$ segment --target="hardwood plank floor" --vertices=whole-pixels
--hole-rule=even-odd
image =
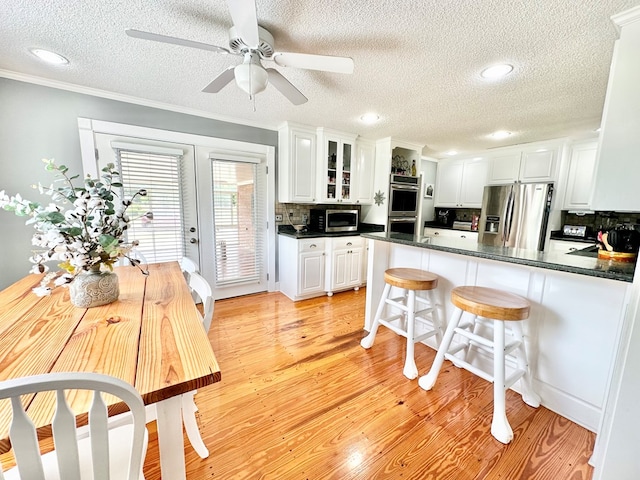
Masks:
[[[446,362],[434,389],[427,393],[402,375],[405,340],[382,326],[371,350],[362,349],[365,289],[294,303],[278,292],[218,301],[209,337],[222,370],[222,381],[197,392],[201,433],[211,453],[208,459],[200,459],[190,446],[186,445],[187,479],[419,479],[424,480],[513,479],[591,479],[592,469],[588,464],[596,435],[542,407],[534,409],[524,404],[516,392],[507,391],[507,414],[515,434],[514,442],[504,446],[491,437],[492,386],[487,382]],[[145,468],[146,480],[159,480],[157,440],[152,430]],[[416,362],[422,375],[429,369],[435,352],[427,346],[416,344]]]

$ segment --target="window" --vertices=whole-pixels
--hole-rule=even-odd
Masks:
[[[129,197],[142,187],[148,191],[147,197],[138,197],[135,203],[128,210],[131,221],[128,232],[128,241],[139,240],[138,249],[150,263],[156,263],[180,260],[184,253],[184,225],[181,189],[182,180],[181,167],[182,151],[178,149],[164,148],[140,145],[130,145],[112,142],[112,147],[116,150],[117,165],[122,177],[124,196]]]

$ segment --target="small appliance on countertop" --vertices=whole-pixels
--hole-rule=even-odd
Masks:
[[[457,221],[457,220],[453,222],[452,228],[456,230],[472,231],[472,222],[470,221]]]
[[[437,226],[449,227],[450,228],[452,227],[456,217],[456,213],[454,209],[444,208],[436,208],[436,215],[435,222]]]
[[[597,241],[596,235],[591,226],[564,224],[561,230],[555,230],[550,233],[550,239],[555,240],[562,240],[575,242],[592,243],[596,243]]]
[[[588,226],[564,225],[562,231],[562,235],[566,237],[581,238],[587,238]]]

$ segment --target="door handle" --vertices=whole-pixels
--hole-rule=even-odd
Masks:
[[[189,239],[189,243],[194,244],[195,244],[199,241],[197,239],[192,237],[192,238]]]

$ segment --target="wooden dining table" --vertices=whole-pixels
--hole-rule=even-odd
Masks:
[[[146,405],[155,404],[157,411],[157,427],[162,478],[174,480],[186,479],[182,422],[182,395],[220,381],[221,373],[199,313],[177,262],[148,265],[149,275],[145,276],[138,268],[130,266],[116,267],[120,289],[119,299],[115,303],[93,308],[79,308],[70,304],[68,288],[56,288],[50,296],[38,297],[31,290],[40,283],[41,275],[28,275],[0,292],[0,381],[50,372],[98,372],[122,379],[137,389]],[[42,436],[50,435],[54,398],[39,394],[29,400],[28,412]],[[11,450],[8,435],[11,413],[8,402],[0,402],[0,454]],[[79,415],[79,423],[85,422],[90,400],[89,395],[68,395],[69,404]],[[125,407],[114,398],[109,406],[110,415],[121,413]]]

